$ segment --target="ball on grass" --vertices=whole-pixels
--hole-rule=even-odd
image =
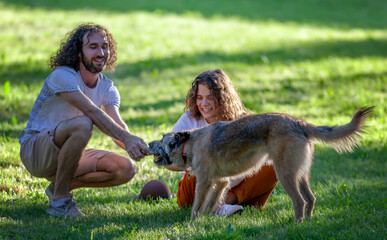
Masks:
[[[166,198],[170,197],[171,193],[169,186],[164,182],[160,180],[152,180],[145,184],[140,193],[140,195],[139,197],[143,199],[148,199],[155,200],[159,198]]]

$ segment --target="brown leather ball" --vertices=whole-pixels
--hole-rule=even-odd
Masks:
[[[160,180],[152,180],[145,184],[140,193],[140,198],[145,199],[155,200],[159,198],[168,198],[171,194],[171,192],[169,186],[164,182]]]

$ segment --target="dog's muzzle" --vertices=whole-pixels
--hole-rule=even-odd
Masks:
[[[159,147],[158,152],[159,153],[154,153],[155,157],[154,161],[156,164],[160,164],[163,159],[165,158],[166,162],[168,165],[172,164],[172,162],[169,157],[167,153],[166,153],[162,147]]]

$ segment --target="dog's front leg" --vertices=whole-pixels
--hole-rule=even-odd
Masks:
[[[210,190],[212,186],[213,183],[212,182],[207,180],[207,179],[204,180],[197,177],[197,182],[195,192],[195,197],[192,209],[191,220],[193,220],[198,217],[199,213],[199,209],[201,208],[203,204],[207,194]]]
[[[217,180],[207,195],[205,201],[202,206],[199,210],[200,214],[204,215],[205,214],[209,211],[213,212],[212,211],[214,207],[217,203],[221,203],[223,196],[224,198],[224,193],[227,188],[229,184],[229,180]]]

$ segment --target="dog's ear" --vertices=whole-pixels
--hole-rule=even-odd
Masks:
[[[174,134],[174,138],[171,142],[170,140],[169,147],[171,149],[175,149],[188,140],[190,136],[190,133],[188,132],[178,132]]]
[[[175,140],[178,145],[179,145],[185,142],[189,139],[190,135],[190,133],[188,132],[179,132],[175,134]]]

